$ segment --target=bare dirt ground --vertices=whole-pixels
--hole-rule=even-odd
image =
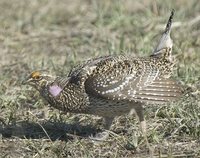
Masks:
[[[102,142],[93,142],[87,137],[101,129],[101,119],[96,116],[68,114],[64,115],[60,112],[50,107],[44,102],[36,91],[30,87],[21,84],[22,80],[33,70],[45,70],[54,75],[66,76],[73,65],[89,58],[111,54],[128,54],[134,56],[146,56],[150,55],[164,27],[172,8],[176,9],[172,34],[174,42],[173,53],[177,60],[177,68],[174,73],[174,77],[184,86],[185,94],[179,101],[164,105],[149,105],[145,107],[145,114],[148,126],[148,138],[154,149],[154,157],[200,157],[200,42],[200,5],[199,0],[159,1],[133,0],[58,0],[0,0],[0,7],[0,101],[0,157],[71,157],[75,158],[80,157],[150,157],[139,127],[138,120],[133,116],[122,116],[116,119],[111,129],[109,140]]]

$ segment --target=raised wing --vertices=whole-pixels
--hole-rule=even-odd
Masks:
[[[85,73],[90,74],[96,66],[96,64],[97,64],[101,61],[106,60],[112,57],[110,56],[101,56],[103,57],[99,57],[87,60],[79,64],[72,68],[68,75],[68,77],[79,76],[80,74],[84,74],[81,72],[89,71]]]
[[[149,60],[139,59],[141,60],[133,59],[128,59],[121,56],[121,57],[109,59],[99,63],[96,68],[92,75],[86,80],[85,84],[86,92],[89,94],[109,99],[118,100],[129,100],[153,102],[166,102],[177,98],[181,94],[181,90],[179,86],[171,79],[162,78],[161,73],[157,67]]]

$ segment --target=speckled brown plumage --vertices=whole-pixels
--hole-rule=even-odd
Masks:
[[[81,113],[97,115],[104,117],[106,121],[106,126],[108,129],[112,122],[113,118],[120,115],[125,114],[131,111],[131,109],[135,109],[139,117],[140,121],[145,121],[142,112],[142,106],[145,102],[162,103],[168,102],[173,100],[180,96],[181,90],[178,84],[174,80],[170,78],[175,64],[171,56],[172,46],[172,41],[170,37],[170,32],[173,14],[172,12],[165,30],[156,48],[151,56],[144,58],[136,58],[122,55],[116,56],[107,56],[96,58],[86,61],[72,69],[68,75],[63,77],[53,77],[37,72],[33,72],[28,78],[27,82],[36,88],[49,103],[52,106],[66,112]]]

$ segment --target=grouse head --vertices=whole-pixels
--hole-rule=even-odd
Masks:
[[[26,78],[27,79],[23,81],[23,84],[28,84],[35,88],[39,91],[44,87],[48,85],[50,83],[56,78],[54,77],[49,75],[41,71],[34,71]]]

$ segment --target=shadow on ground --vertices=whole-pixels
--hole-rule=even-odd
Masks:
[[[82,138],[87,138],[92,135],[100,131],[100,130],[93,127],[89,125],[84,126],[79,124],[69,124],[61,122],[55,122],[47,121],[41,124],[32,122],[24,121],[13,125],[0,125],[0,134],[5,138],[10,138],[15,137],[27,139],[35,139],[48,138],[52,140],[53,141],[58,140],[62,140],[66,141],[71,140],[77,137]]]

